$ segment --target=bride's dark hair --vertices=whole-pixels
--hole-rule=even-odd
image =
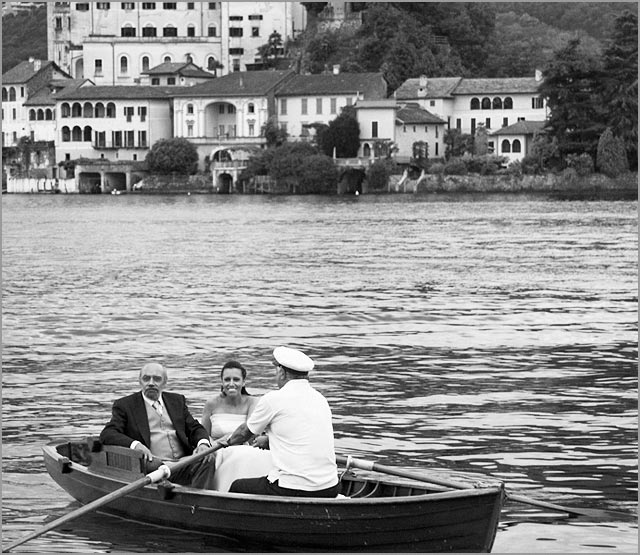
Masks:
[[[222,380],[222,378],[226,369],[231,368],[236,368],[241,370],[243,380],[246,380],[247,372],[245,368],[238,362],[234,360],[229,360],[231,361],[226,362],[222,368],[220,376]],[[250,395],[244,385],[241,390],[241,395]],[[225,395],[223,386],[221,386],[221,391],[223,396],[227,396]]]

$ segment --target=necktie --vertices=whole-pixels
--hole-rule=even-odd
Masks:
[[[154,401],[152,404],[152,406],[160,416],[163,413],[162,406],[159,401]]]

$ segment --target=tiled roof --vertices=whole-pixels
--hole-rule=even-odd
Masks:
[[[30,106],[55,105],[56,99],[61,92],[65,90],[74,90],[87,81],[86,79],[71,79],[67,80],[53,80],[50,82],[48,87],[45,86],[32,95],[25,101],[24,106]]]
[[[182,87],[174,92],[173,96],[185,97],[204,96],[259,96],[267,94],[284,79],[293,74],[290,70],[282,71],[268,70],[262,71],[236,72],[202,83],[189,87]]]
[[[545,121],[533,121],[523,120],[506,127],[499,129],[491,133],[491,135],[531,135],[543,129],[546,123]]]
[[[43,60],[36,60],[32,61],[23,61],[7,71],[2,76],[2,85],[15,84],[22,84],[27,82],[38,73],[53,63],[54,62]],[[35,67],[37,61],[40,65],[40,69],[36,70]]]
[[[455,95],[486,94],[529,93],[536,93],[541,82],[536,80],[533,76],[529,78],[502,78],[480,79],[462,79],[460,83],[456,88],[454,93]]]
[[[149,71],[143,73],[150,75],[164,75],[168,74],[173,75],[179,75],[192,77],[215,78],[215,77],[212,73],[208,72],[192,63],[184,63],[166,62],[147,70]]]
[[[381,82],[384,83],[382,73],[339,73],[337,74],[325,74],[297,75],[278,90],[278,96],[298,96],[313,95],[336,94],[353,94],[358,92],[363,94],[366,99],[372,93],[378,90]]]
[[[420,78],[414,78],[408,79],[396,90],[395,95],[397,99],[440,98],[451,98],[457,95],[507,94],[526,93],[536,93],[540,84],[534,77],[520,78],[475,78],[471,79],[456,77],[450,78],[427,78],[426,94],[419,95],[420,83]]]
[[[396,108],[397,106],[395,99],[385,99],[381,100],[369,100],[365,101],[363,100],[359,100],[353,105],[358,109],[371,109],[392,108]]]
[[[165,99],[169,98],[168,91],[178,91],[191,88],[189,87],[168,87],[146,86],[86,86],[68,90],[64,90],[56,94],[57,100],[110,100],[133,99]]]
[[[447,123],[427,110],[426,110],[416,106],[403,106],[396,112],[396,120],[403,124],[416,123],[420,124],[425,123],[431,123],[442,124]]]
[[[427,78],[426,95],[422,96],[425,98],[444,98],[451,97],[456,87],[463,78],[457,77],[445,77],[441,78]],[[420,78],[409,78],[395,91],[395,97],[400,100],[405,99],[415,99],[419,98],[418,93],[420,86]]]

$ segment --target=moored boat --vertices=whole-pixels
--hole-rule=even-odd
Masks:
[[[467,490],[444,491],[439,487],[411,481],[386,480],[370,476],[358,476],[349,471],[341,476],[341,495],[334,499],[281,497],[248,495],[196,489],[165,482],[145,486],[104,506],[100,510],[112,515],[150,524],[184,529],[234,539],[245,547],[276,551],[453,552],[490,552],[495,537],[503,498],[502,484],[471,487]],[[90,440],[83,442],[52,443],[44,447],[45,466],[52,478],[73,497],[84,505],[119,489],[144,476],[148,470],[140,452],[113,446],[102,446],[99,442]]]

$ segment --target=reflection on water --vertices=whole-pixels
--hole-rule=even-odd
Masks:
[[[170,370],[170,387],[187,395],[193,413],[199,417],[206,398],[216,392],[218,371],[226,358],[239,358],[249,368],[250,390],[260,395],[274,386],[269,351],[280,343],[301,346],[318,362],[313,381],[331,402],[338,451],[405,467],[426,466],[489,474],[505,481],[510,491],[561,504],[635,512],[637,497],[637,231],[635,202],[561,202],[535,197],[384,197],[324,198],[181,196],[159,197],[3,196],[3,527],[7,542],[35,528],[50,516],[67,514],[70,500],[44,473],[40,446],[51,439],[96,435],[109,417],[111,400],[136,388],[136,371],[146,359],[160,357]],[[190,537],[172,543],[165,532],[133,525],[114,548],[111,521],[87,519],[32,542],[41,551],[69,550],[180,551],[213,551],[212,545]],[[613,534],[602,524],[580,531],[577,523],[549,526],[522,522],[541,515],[526,511],[498,533],[495,551],[513,551],[513,534],[531,541],[515,543],[524,551],[590,551],[595,544],[623,552],[635,535],[627,523]],[[523,511],[524,507],[509,503],[506,511]]]

